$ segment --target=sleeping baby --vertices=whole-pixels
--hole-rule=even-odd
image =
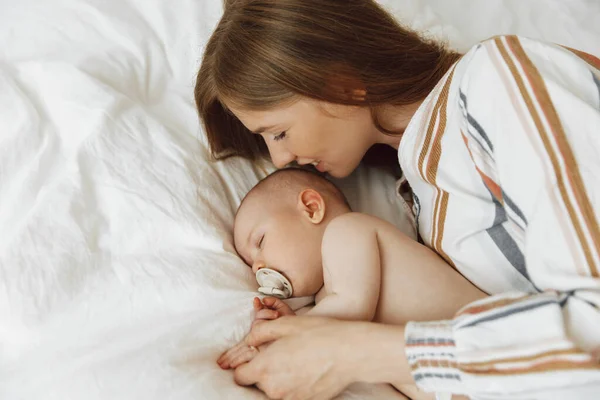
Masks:
[[[313,172],[297,168],[278,170],[260,182],[246,195],[239,208],[234,223],[234,241],[237,252],[252,269],[260,286],[260,292],[271,296],[261,300],[255,299],[256,320],[273,319],[295,313],[281,299],[290,297],[315,296],[315,306],[305,314],[347,320],[375,321],[388,324],[404,324],[410,321],[432,321],[452,318],[461,307],[486,296],[431,250],[408,237],[390,223],[368,215],[352,212],[344,196],[334,184]],[[223,354],[217,362],[223,368],[235,368],[253,358],[257,350],[242,342]],[[413,386],[397,385],[398,389],[411,398],[434,398]]]

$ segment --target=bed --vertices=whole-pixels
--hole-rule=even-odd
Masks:
[[[214,362],[219,353],[242,337],[250,326],[256,285],[250,270],[236,257],[230,237],[234,210],[247,190],[273,168],[236,159],[211,163],[194,107],[192,91],[204,44],[222,13],[221,0],[0,0],[0,399],[59,399],[207,399],[264,398],[257,390],[236,387],[230,371],[221,371]],[[600,3],[596,0],[486,0],[388,0],[382,2],[404,23],[446,40],[462,52],[478,41],[500,33],[515,33],[556,42],[600,55]],[[413,229],[395,190],[395,178],[376,169],[362,168],[340,184],[356,209],[386,218],[408,233]],[[399,396],[387,385],[353,385],[341,397],[347,399],[395,399]]]

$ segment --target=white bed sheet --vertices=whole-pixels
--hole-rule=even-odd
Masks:
[[[221,13],[220,0],[0,0],[0,399],[201,399],[263,398],[259,392],[234,386],[231,373],[219,370],[214,362],[218,354],[243,335],[251,321],[251,300],[257,288],[249,271],[233,253],[230,236],[233,213],[242,196],[267,170],[240,160],[210,164],[192,101],[194,80],[202,48]],[[404,23],[449,39],[452,46],[464,51],[475,42],[498,33],[516,33],[555,41],[600,55],[599,1],[518,0],[389,0],[384,2]],[[403,230],[411,229],[394,195],[394,180],[371,170],[363,170],[342,184],[354,206],[391,220]],[[343,398],[398,398],[387,385],[355,385]]]

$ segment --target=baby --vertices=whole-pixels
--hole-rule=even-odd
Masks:
[[[390,223],[368,215],[352,212],[344,196],[331,182],[312,172],[300,169],[283,169],[275,172],[257,184],[246,196],[239,207],[234,224],[234,244],[239,254],[257,276],[263,293],[270,293],[280,298],[308,296],[314,295],[316,305],[306,314],[348,320],[375,321],[388,324],[404,324],[410,321],[431,321],[449,319],[463,306],[486,296],[432,251],[405,235]],[[274,319],[284,315],[295,315],[286,303],[273,296],[262,300],[255,299],[256,320]],[[234,368],[252,359],[258,350],[247,346],[243,342],[223,354],[217,362],[223,368]],[[413,386],[397,385],[398,389],[412,398],[434,398]]]

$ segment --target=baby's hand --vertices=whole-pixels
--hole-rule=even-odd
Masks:
[[[267,320],[273,320],[283,316],[294,316],[295,312],[282,300],[274,297],[267,297],[263,298],[262,303],[259,298],[255,297],[253,303],[255,314],[253,325],[259,322]]]
[[[288,316],[295,315],[294,311],[283,301],[274,297],[265,297],[262,301],[256,296],[253,301],[253,306],[256,314],[252,325],[267,320],[273,320],[283,316]],[[260,349],[265,348],[268,344],[256,348],[252,346],[247,346],[245,338],[242,341],[221,355],[217,362],[222,369],[236,368],[240,365],[251,361],[258,353]]]

